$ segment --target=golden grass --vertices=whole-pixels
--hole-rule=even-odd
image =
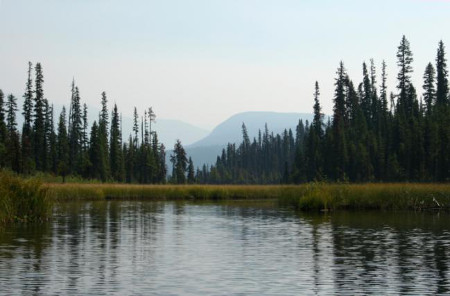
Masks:
[[[47,195],[47,188],[43,188],[41,182],[36,179],[29,179],[25,180],[17,176],[12,173],[0,171],[0,222],[21,221],[31,221],[47,219],[51,215],[52,202]]]
[[[381,184],[374,183],[366,184],[339,184],[313,183],[301,185],[141,185],[119,184],[57,184],[49,183],[47,185],[49,197],[59,201],[72,200],[132,199],[147,200],[190,200],[199,201],[203,200],[260,199],[277,199],[281,204],[289,205],[301,210],[326,210],[349,209],[413,209],[450,208],[450,184],[421,184],[415,183]]]

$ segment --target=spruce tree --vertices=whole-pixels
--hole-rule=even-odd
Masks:
[[[121,137],[119,116],[118,111],[116,103],[113,110],[111,122],[110,143],[110,155],[111,175],[114,180],[119,182],[123,182],[122,165],[122,150]]]
[[[83,118],[81,106],[79,89],[73,82],[72,87],[71,105],[70,109],[69,122],[69,135],[68,133],[69,141],[69,164],[72,173],[80,174],[82,170],[82,152],[83,130]]]
[[[28,64],[28,77],[25,92],[23,96],[24,100],[23,106],[23,110],[22,114],[24,118],[24,121],[22,129],[22,140],[21,138],[22,146],[22,169],[21,171],[25,174],[30,174],[34,166],[34,159],[32,143],[33,137],[32,133],[33,115],[33,104],[32,73],[32,64],[30,61]]]
[[[62,181],[64,184],[66,176],[69,172],[69,144],[67,131],[66,120],[66,110],[64,106],[63,107],[61,113],[59,117],[58,125],[57,146],[57,170],[58,174],[62,176]]]
[[[448,84],[448,73],[446,60],[445,53],[445,47],[442,40],[439,43],[437,52],[436,63],[436,80],[437,84],[436,89],[436,105],[439,107],[448,105],[448,91],[449,93]]]
[[[98,125],[95,120],[91,128],[90,138],[89,151],[89,156],[91,165],[90,170],[90,177],[94,179],[102,180],[104,183],[107,179],[106,174],[105,176],[106,168],[104,168],[105,163],[103,157],[104,153],[100,137],[100,130]]]
[[[101,102],[102,108],[101,110],[98,127],[98,135],[100,143],[100,153],[101,153],[100,157],[102,163],[100,167],[102,171],[101,173],[103,182],[109,178],[110,174],[109,153],[108,132],[109,122],[109,118],[107,104],[107,97],[105,92],[102,92],[101,97],[102,95]]]
[[[450,149],[450,110],[448,94],[449,93],[448,84],[448,73],[444,45],[442,41],[440,41],[438,47],[436,61],[436,113],[434,117],[438,125],[438,136],[439,142],[438,146],[437,175],[437,180],[442,181],[447,180],[450,176],[450,157],[449,153]]]
[[[432,112],[432,107],[434,106],[436,94],[435,85],[435,71],[433,66],[430,62],[426,67],[425,72],[423,77],[424,81],[423,88],[424,89],[423,98],[425,102],[427,116],[430,116]]]
[[[53,105],[49,106],[47,99],[46,101],[46,119],[45,124],[46,128],[47,156],[47,170],[55,174],[57,173],[57,149],[56,145],[57,140],[54,125],[54,109]]]
[[[188,160],[186,154],[186,153],[180,141],[181,140],[177,140],[174,146],[173,154],[171,156],[171,160],[173,167],[172,179],[173,181],[171,182],[178,184],[185,184],[186,182],[186,173]]]
[[[345,132],[347,119],[346,100],[345,87],[347,79],[347,74],[343,62],[341,62],[337,72],[338,76],[335,83],[336,89],[335,89],[333,113],[333,151],[333,167],[331,170],[332,176],[336,179],[342,180],[346,179],[346,165],[348,160],[347,149],[347,144]]]
[[[2,90],[0,88],[0,168],[4,167],[5,166],[6,152],[6,146],[7,130],[5,122],[5,109],[4,94]]]
[[[37,171],[43,171],[44,167],[44,161],[46,157],[45,136],[45,114],[44,109],[45,107],[43,86],[44,78],[41,64],[37,63],[35,67],[35,95],[34,99],[33,130],[33,141],[32,146],[34,149],[34,159]]]
[[[189,157],[188,166],[187,172],[188,170],[187,178],[187,182],[190,184],[194,184],[195,182],[195,178],[194,165],[191,157]]]
[[[413,70],[411,65],[413,61],[413,55],[410,49],[410,44],[408,40],[403,36],[399,45],[397,53],[397,64],[400,69],[397,76],[398,82],[397,88],[399,89],[398,101],[398,105],[402,107],[405,111],[411,107],[408,101],[408,90],[411,83],[411,74]]]
[[[11,168],[14,172],[19,172],[20,168],[20,144],[19,135],[17,129],[16,114],[17,110],[17,100],[11,93],[7,99],[6,105],[7,119],[6,123],[7,131],[6,146],[6,150],[7,166]]]

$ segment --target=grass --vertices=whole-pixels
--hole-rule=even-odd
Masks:
[[[282,202],[301,210],[324,210],[355,209],[396,210],[450,209],[450,184],[424,184],[414,183],[374,184],[376,183],[364,184],[334,184],[312,183],[305,186],[304,192],[298,197],[281,197]]]
[[[49,196],[57,201],[74,200],[90,200],[113,199],[134,200],[132,199],[163,201],[166,200],[190,200],[201,201],[206,200],[255,199],[274,199],[283,194],[287,187],[283,186],[242,186],[226,185],[222,186],[216,185],[141,185],[119,184],[47,184],[49,191]]]
[[[2,223],[14,221],[28,221],[45,220],[51,215],[52,203],[47,194],[48,188],[42,186],[42,183],[37,179],[24,179],[17,176],[12,173],[0,171],[0,222]]]
[[[131,200],[135,199],[160,201],[169,200],[191,200],[195,201],[214,200],[232,200],[277,199],[280,204],[291,206],[300,210],[323,210],[356,209],[402,210],[409,209],[417,210],[428,209],[450,209],[450,184],[411,184],[407,183],[395,184],[339,184],[313,183],[302,185],[183,185],[140,185],[118,184],[47,184],[49,197],[58,201],[81,200],[97,200],[112,199]]]
[[[54,202],[116,199],[120,200],[183,201],[216,201],[239,200],[276,200],[282,205],[291,206],[298,210],[309,211],[350,209],[359,210],[375,209],[380,210],[414,210],[437,209],[450,209],[450,184],[419,184],[415,183],[387,184],[341,184],[313,183],[301,185],[133,185],[127,184],[47,183],[43,185],[40,180],[35,178],[23,179],[11,173],[0,171],[0,222],[13,221],[27,221],[44,220],[50,217],[52,206]]]

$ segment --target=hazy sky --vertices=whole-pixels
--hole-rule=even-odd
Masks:
[[[351,0],[160,0],[122,0],[0,0],[0,88],[21,97],[24,91],[28,61],[43,63],[45,81],[44,88],[46,97],[54,103],[67,105],[70,98],[70,86],[73,76],[80,89],[82,100],[92,106],[99,106],[101,92],[105,89],[111,103],[116,102],[123,114],[131,117],[133,106],[141,108],[152,106],[160,118],[178,119],[210,129],[233,114],[244,111],[312,112],[312,95],[316,79],[321,87],[321,102],[326,113],[331,113],[335,73],[341,59],[355,83],[361,82],[362,62],[373,58],[379,68],[383,58],[388,63],[389,91],[394,90],[397,70],[395,56],[399,42],[404,33],[409,39],[414,56],[414,80],[421,93],[423,71],[427,63],[434,60],[438,41],[442,39],[450,52],[450,1],[424,0],[383,0],[373,1]]]

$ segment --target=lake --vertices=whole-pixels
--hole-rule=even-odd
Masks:
[[[300,213],[278,206],[272,201],[251,202],[193,203],[122,201],[104,201],[100,202],[61,203],[55,209],[55,217],[48,223],[7,225],[0,229],[0,294],[11,295],[78,295],[82,294],[103,295],[310,295],[325,294],[423,294],[450,293],[450,215],[446,213],[426,212],[366,212]]]

